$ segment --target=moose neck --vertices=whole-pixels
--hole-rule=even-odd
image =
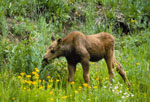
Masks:
[[[71,49],[70,45],[66,44],[64,45],[62,45],[61,48],[62,52],[61,56],[65,56],[66,57],[71,53]]]

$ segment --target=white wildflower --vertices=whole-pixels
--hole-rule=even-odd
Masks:
[[[125,96],[123,96],[120,98],[125,98]]]
[[[112,88],[112,92],[115,92],[114,88],[113,90]]]
[[[129,93],[125,92],[124,95],[127,95]]]
[[[131,94],[131,97],[134,97],[134,94]]]
[[[116,85],[114,89],[118,89],[118,85],[117,87]]]

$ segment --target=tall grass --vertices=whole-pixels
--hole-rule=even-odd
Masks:
[[[148,102],[149,100],[149,87],[150,83],[149,78],[150,78],[149,73],[150,69],[149,68],[149,48],[147,43],[141,44],[140,46],[132,48],[131,46],[126,46],[127,42],[125,42],[124,47],[120,51],[116,51],[117,58],[122,64],[132,85],[130,89],[130,91],[127,86],[119,75],[115,70],[115,76],[113,85],[110,84],[108,78],[108,71],[106,65],[104,61],[102,61],[98,63],[90,63],[90,65],[91,69],[90,74],[91,83],[89,87],[83,80],[82,75],[82,70],[81,65],[77,65],[77,71],[75,77],[75,81],[69,84],[66,79],[67,73],[62,74],[63,70],[62,69],[66,67],[66,65],[63,66],[62,63],[66,63],[64,62],[60,62],[61,64],[59,67],[55,63],[59,63],[58,62],[54,62],[55,67],[56,65],[57,66],[57,70],[61,70],[61,74],[64,76],[58,77],[59,76],[52,73],[57,73],[60,71],[53,70],[53,72],[46,75],[46,76],[45,80],[43,80],[39,79],[39,71],[37,68],[33,69],[32,74],[22,73],[15,75],[10,72],[5,72],[0,74],[0,88],[1,92],[0,97],[1,102],[8,101],[43,101],[49,102],[50,101],[64,101],[68,102],[73,101],[107,101],[105,102],[114,101],[141,101]],[[122,40],[123,44],[125,39],[128,39],[131,43],[133,39],[130,39],[130,37],[123,37]],[[141,41],[143,40],[138,36],[134,36],[136,40]],[[132,46],[136,46],[136,42],[132,42]],[[52,67],[48,69],[53,69],[54,67]]]

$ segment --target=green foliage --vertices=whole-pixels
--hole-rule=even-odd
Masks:
[[[8,26],[6,18],[4,16],[0,16],[0,34],[2,34],[4,38],[5,37],[6,37],[8,33]]]
[[[3,14],[3,16],[13,17],[18,16],[29,17],[33,19],[37,19],[41,17],[39,16],[43,16],[46,18],[46,22],[49,23],[53,23],[57,28],[58,26],[59,32],[63,32],[64,30],[72,27],[73,31],[75,29],[81,30],[79,29],[84,29],[85,34],[86,33],[95,33],[103,31],[107,31],[108,28],[110,32],[113,32],[117,34],[127,33],[126,34],[130,33],[130,34],[134,32],[143,30],[149,26],[149,22],[150,8],[149,6],[150,2],[146,0],[145,1],[141,0],[93,0],[78,1],[70,0],[31,0],[33,1],[25,0],[8,0],[6,1],[2,0],[1,2],[2,2],[0,9],[0,18]],[[94,32],[89,32],[92,30]],[[80,25],[80,28],[79,26],[75,25]],[[87,28],[89,29],[87,32]]]

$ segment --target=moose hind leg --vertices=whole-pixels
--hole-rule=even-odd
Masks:
[[[130,83],[127,78],[126,74],[121,65],[117,60],[114,60],[113,65],[113,67],[116,67],[117,71],[123,79],[126,83],[127,81],[128,87],[130,87]]]

